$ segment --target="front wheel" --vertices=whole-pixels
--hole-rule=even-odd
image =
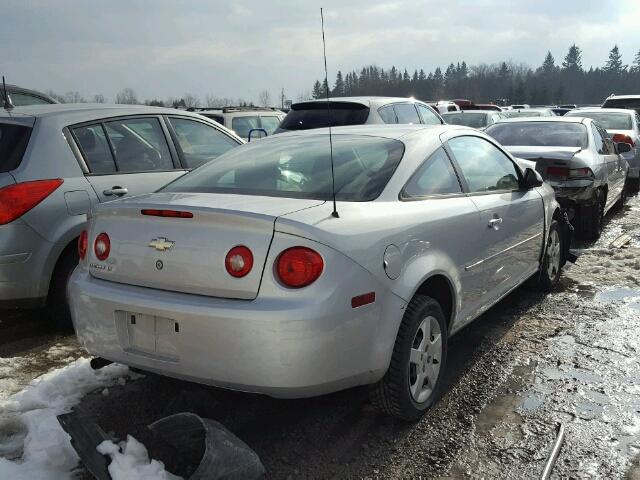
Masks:
[[[408,305],[399,329],[388,371],[378,383],[372,386],[371,392],[372,402],[378,409],[388,414],[407,421],[417,420],[433,405],[439,394],[446,362],[448,329],[444,315],[438,302],[430,297],[423,295],[416,295]]]
[[[560,278],[563,256],[563,251],[562,247],[563,243],[562,235],[560,226],[557,220],[552,220],[549,231],[545,253],[543,259],[537,284],[538,289],[547,292],[553,290],[559,282]]]

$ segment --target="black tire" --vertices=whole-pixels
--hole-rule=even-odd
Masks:
[[[629,195],[636,194],[637,194],[640,188],[640,178],[628,178],[627,181],[627,191]]]
[[[549,292],[555,289],[559,282],[563,263],[563,243],[562,230],[558,221],[554,219],[551,223],[544,256],[542,261],[540,270],[537,276],[536,289],[545,292]],[[555,255],[558,255],[556,259]]]
[[[579,230],[580,234],[584,239],[595,240],[599,238],[602,231],[604,219],[605,197],[601,190],[597,190],[596,196],[592,205],[580,207],[579,218],[578,218],[580,227]]]
[[[411,301],[407,307],[401,323],[395,343],[389,368],[383,378],[371,387],[371,399],[374,406],[382,412],[406,421],[413,421],[419,419],[433,404],[439,396],[442,382],[442,377],[446,367],[448,330],[446,320],[439,303],[430,297],[418,294]],[[439,362],[432,360],[432,364],[439,364],[437,378],[431,387],[431,391],[425,399],[419,403],[414,398],[411,392],[410,385],[415,374],[416,365],[410,362],[411,351],[422,321],[431,317],[436,320],[440,330],[441,345]],[[425,379],[425,383],[431,383]]]
[[[66,332],[73,332],[73,327],[67,293],[67,287],[71,274],[78,263],[78,257],[76,252],[75,245],[65,248],[55,268],[52,277],[47,302],[47,311],[50,320],[58,330]]]

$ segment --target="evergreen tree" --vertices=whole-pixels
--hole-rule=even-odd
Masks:
[[[334,96],[344,96],[345,94],[345,85],[341,71],[338,71],[336,76],[336,80],[334,86],[332,94]]]
[[[582,62],[582,52],[580,48],[574,43],[570,48],[563,62],[562,68],[566,71],[579,72],[583,71]]]
[[[640,50],[639,50],[634,59],[634,61],[630,70],[633,73],[640,73]]]
[[[558,70],[555,64],[555,60],[553,56],[549,50],[546,56],[540,69],[541,73],[545,75],[549,76],[553,74]]]
[[[330,91],[328,86],[327,79],[325,78],[322,83],[321,92],[321,94],[319,98],[326,98],[327,95]]]
[[[609,58],[602,70],[608,73],[620,74],[625,71],[627,67],[624,64],[623,66],[622,57],[616,44],[609,53]]]
[[[316,81],[313,88],[312,93],[312,95],[314,99],[318,99],[323,98],[322,87],[320,82]]]

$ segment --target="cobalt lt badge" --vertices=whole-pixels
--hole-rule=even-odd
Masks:
[[[163,264],[162,260],[157,260],[156,263],[156,269],[158,270],[162,270],[163,268]]]

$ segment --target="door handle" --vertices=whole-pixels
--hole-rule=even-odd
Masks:
[[[124,187],[116,186],[114,186],[110,189],[104,190],[103,193],[106,196],[122,196],[127,194],[128,193],[128,189]]]
[[[503,219],[501,218],[493,218],[489,220],[488,225],[489,228],[493,228],[494,230],[498,230],[499,226],[503,221]]]

